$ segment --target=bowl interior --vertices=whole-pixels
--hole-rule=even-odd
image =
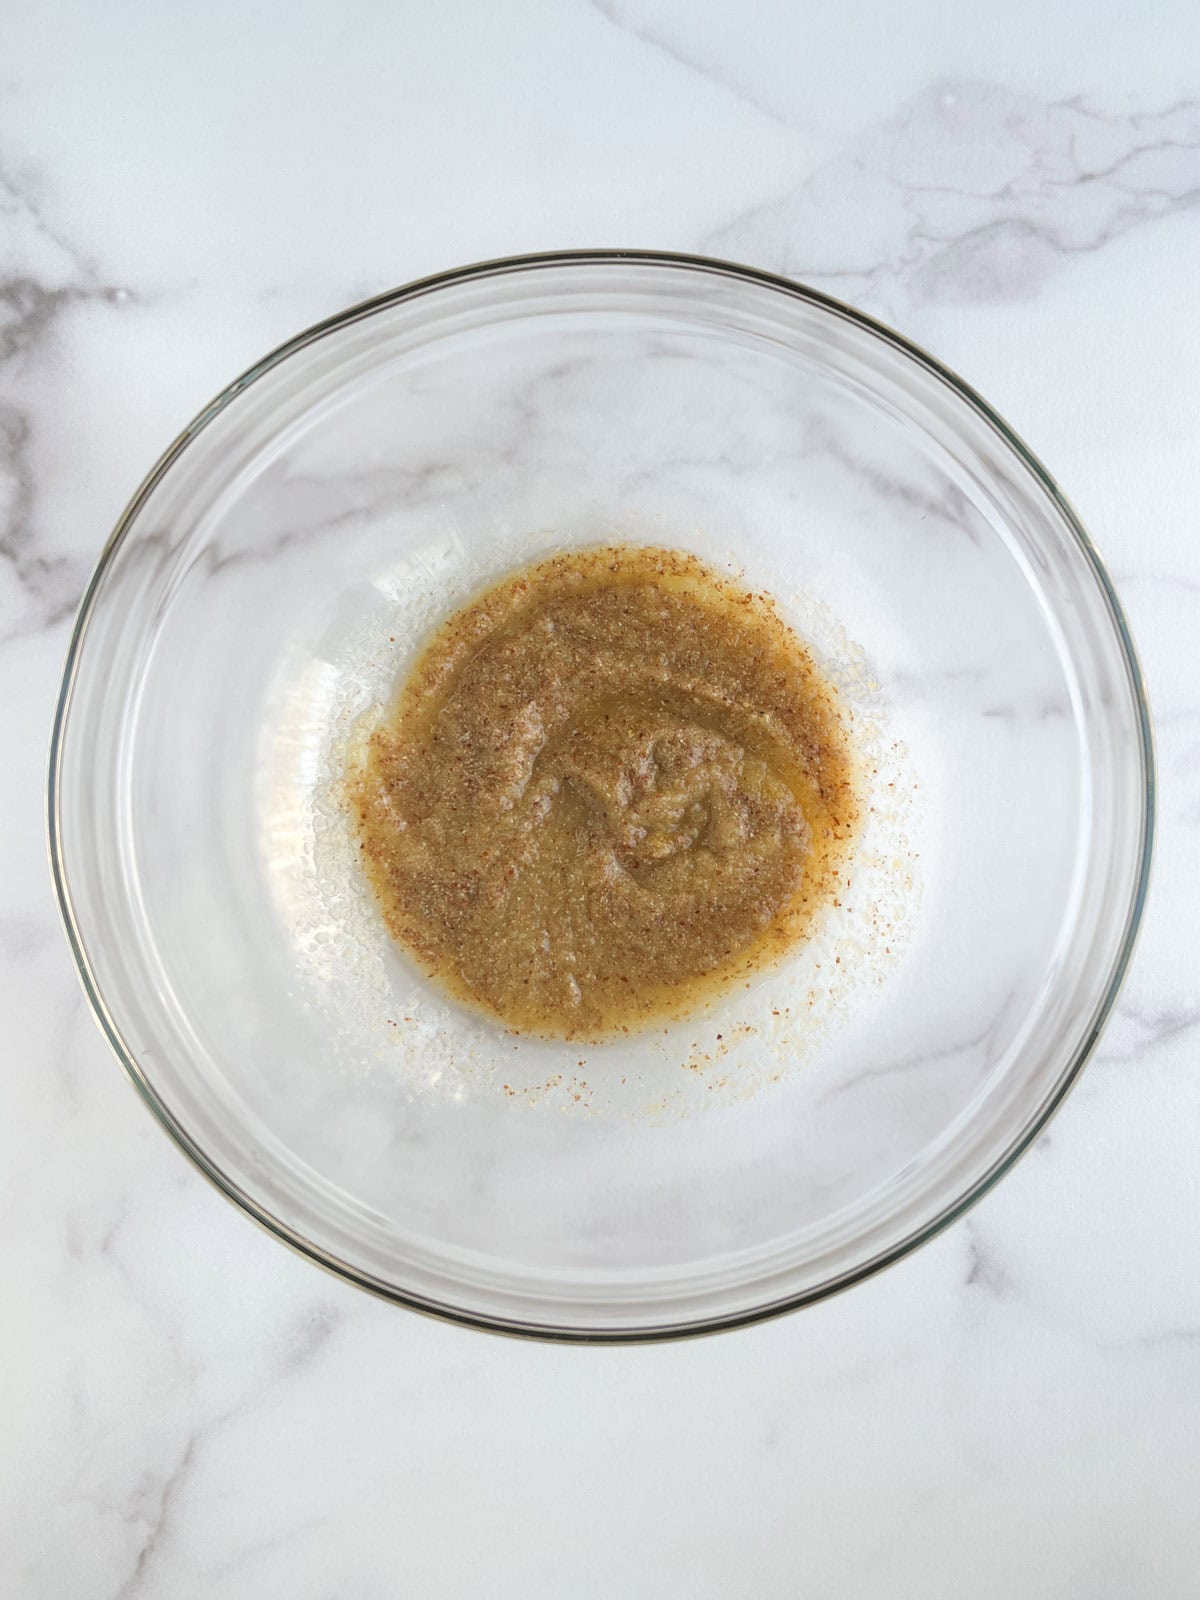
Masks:
[[[597,257],[500,265],[390,297],[295,342],[199,419],[131,508],[89,594],[73,650],[54,759],[53,832],[63,893],[90,987],[122,1052],[164,1121],[243,1203],[322,1259],[397,1296],[506,1327],[606,1336],[708,1327],[823,1293],[925,1234],[1007,1162],[1063,1092],[1109,1003],[1136,917],[1145,863],[1148,753],[1135,669],[1108,589],[1068,512],[1040,474],[959,387],[880,331],[819,299],[734,271],[683,261]],[[598,1049],[520,1041],[445,1004],[391,948],[357,871],[336,782],[346,757],[440,613],[485,580],[550,549],[617,538],[682,546],[772,589],[837,677],[863,734],[878,822],[840,924],[796,966],[666,1036]]]

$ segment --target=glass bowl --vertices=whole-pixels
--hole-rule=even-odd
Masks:
[[[166,1130],[222,1191],[284,1241],[349,1279],[405,1305],[497,1330],[580,1340],[655,1338],[737,1325],[818,1299],[893,1260],[953,1219],[1011,1165],[1059,1104],[1093,1046],[1126,966],[1146,890],[1152,815],[1151,741],[1140,673],[1115,594],[1081,525],[1044,469],[978,395],[895,333],[797,284],[717,261],[639,252],[582,252],[499,261],[431,278],[358,306],[298,336],[233,383],[179,436],[137,492],[103,552],[75,624],[54,728],[49,783],[50,856],[67,932],[91,1006],[127,1073]],[[338,776],[431,624],[475,585],[547,550],[616,539],[685,547],[772,590],[838,684],[859,746],[869,819],[839,910],[791,964],[679,1026],[598,1049],[518,1039],[443,1000],[389,943],[355,862]]]

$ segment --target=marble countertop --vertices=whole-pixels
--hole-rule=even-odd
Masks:
[[[1193,1597],[1200,1582],[1200,1071],[1200,993],[1194,927],[1200,857],[1200,549],[1194,510],[1200,499],[1200,10],[1180,0],[961,7],[809,7],[642,0],[374,5],[85,6],[9,7],[0,57],[0,995],[7,1035],[0,1089],[0,1226],[8,1277],[0,1416],[0,1591],[16,1600],[144,1600],[148,1597],[640,1596]],[[1148,916],[1118,1011],[1074,1095],[1028,1157],[968,1218],[880,1277],[812,1310],[735,1335],[647,1349],[562,1349],[472,1334],[378,1304],[287,1253],[230,1208],[170,1146],[123,1079],[86,1011],[51,901],[41,822],[46,740],[69,623],[94,556],[131,491],[173,434],[233,374],[295,330],[368,294],[438,268],[506,253],[587,244],[713,252],[791,274],[892,322],[978,386],[1039,452],[1076,504],[1117,580],[1145,664],[1160,750],[1159,848]]]

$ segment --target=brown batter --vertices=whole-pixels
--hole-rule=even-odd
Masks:
[[[783,953],[806,929],[822,899],[833,895],[857,815],[848,748],[832,690],[766,596],[751,594],[685,553],[616,545],[560,555],[502,581],[449,618],[428,645],[350,782],[364,859],[390,931],[428,973],[459,997],[516,1029],[559,1038],[598,1037],[670,1017]]]

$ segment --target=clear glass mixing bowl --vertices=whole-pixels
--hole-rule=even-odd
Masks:
[[[647,1338],[736,1325],[831,1293],[924,1241],[1003,1174],[1060,1102],[1095,1041],[1126,965],[1145,893],[1153,805],[1148,717],[1134,652],[1109,580],[1077,519],[1039,463],[976,395],[920,351],[852,310],[783,280],[715,261],[630,252],[589,252],[496,262],[446,274],[373,300],[300,335],[232,384],[181,434],[138,491],[100,558],[74,630],[55,724],[48,795],[52,866],[71,944],[92,1007],[127,1072],[166,1130],[224,1192],[282,1239],[352,1280],[402,1303],[491,1328],[577,1339]],[[615,537],[687,547],[771,587],[795,613],[870,728],[880,824],[861,900],[891,896],[882,924],[871,903],[853,907],[819,979],[816,957],[743,1003],[788,1024],[743,1027],[732,1011],[611,1052],[517,1041],[440,1001],[388,944],[356,873],[335,783],[346,749],[400,676],[424,627],[473,584],[545,549]],[[889,813],[896,784],[920,803]]]

